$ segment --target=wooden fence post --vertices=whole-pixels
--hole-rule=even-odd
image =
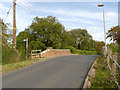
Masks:
[[[111,57],[107,56],[107,64],[110,65],[109,62],[110,62],[110,58]]]
[[[112,69],[111,73],[115,75],[113,76],[116,76],[116,65],[114,61],[117,61],[118,57],[117,59],[117,54],[116,52],[113,56],[112,64],[112,68],[110,69]]]
[[[111,50],[109,48],[107,52],[107,63],[110,66],[110,56],[112,56],[112,53]],[[110,55],[110,56],[109,55]]]

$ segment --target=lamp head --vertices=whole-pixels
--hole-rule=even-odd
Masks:
[[[103,7],[105,5],[103,4],[98,4],[98,7]]]

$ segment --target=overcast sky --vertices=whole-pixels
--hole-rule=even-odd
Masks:
[[[31,2],[33,1],[29,2],[24,0],[17,0],[16,10],[17,10],[16,14],[17,30],[18,28],[17,34],[21,31],[22,31],[30,25],[32,21],[35,16],[44,17],[49,16],[53,16],[57,17],[58,21],[65,26],[66,30],[77,29],[75,28],[87,29],[90,34],[92,35],[94,40],[102,41],[104,40],[104,36],[103,19],[102,8],[98,8],[97,5],[100,4],[104,4],[106,25],[106,31],[113,27],[118,25],[118,2],[36,2],[38,1]],[[12,13],[12,1],[6,2],[2,2],[4,1],[0,2],[0,16],[4,21],[6,23],[11,23],[11,26],[13,22]],[[11,6],[10,12],[7,18],[6,19],[7,11],[8,11]]]

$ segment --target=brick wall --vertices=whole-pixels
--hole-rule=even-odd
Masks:
[[[68,49],[46,49],[48,50],[44,53],[41,53],[41,57],[46,57],[53,56],[64,55],[71,54],[70,50]]]
[[[38,55],[33,55],[31,56],[33,60],[35,57],[37,58],[40,57],[48,57],[53,56],[66,55],[71,54],[70,50],[68,49],[50,49],[52,48],[48,49],[42,52]]]

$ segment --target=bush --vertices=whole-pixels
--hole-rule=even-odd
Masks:
[[[64,48],[66,49],[70,49],[71,53],[75,53],[73,54],[78,53],[76,48],[75,48],[71,46],[68,46]]]
[[[2,50],[2,63],[3,65],[6,64],[18,62],[22,60],[24,60],[24,58],[23,58],[21,53],[16,50],[15,50],[11,48],[5,48],[3,45]]]
[[[79,50],[71,46],[69,46],[64,49],[70,49],[71,53],[75,54],[86,55],[97,55],[100,54],[95,51],[89,51],[83,50]]]
[[[119,50],[118,45],[117,45],[113,43],[112,42],[109,46],[109,47],[112,51],[113,52],[119,52]]]

